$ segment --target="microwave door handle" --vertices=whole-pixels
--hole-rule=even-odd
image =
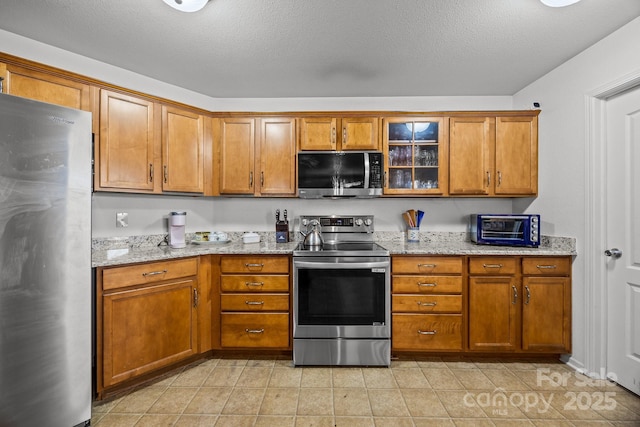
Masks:
[[[364,155],[364,167],[365,171],[364,176],[364,189],[369,189],[370,175],[370,168],[369,153],[363,153]]]

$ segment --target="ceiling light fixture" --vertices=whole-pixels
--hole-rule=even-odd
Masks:
[[[207,4],[209,0],[163,0],[166,4],[180,11],[185,12],[196,12],[202,9]]]
[[[571,5],[576,3],[581,0],[541,0],[542,3],[547,6],[552,7],[563,7]]]

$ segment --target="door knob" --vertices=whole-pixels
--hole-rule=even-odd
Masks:
[[[620,258],[622,255],[622,251],[617,248],[611,248],[613,249],[608,249],[604,251],[604,254],[607,256],[615,258]]]

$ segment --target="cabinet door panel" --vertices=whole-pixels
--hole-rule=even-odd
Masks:
[[[495,351],[507,351],[519,349],[518,336],[521,291],[512,277],[469,277],[469,346],[470,350]]]
[[[261,120],[260,153],[260,195],[294,195],[296,191],[296,136],[295,119],[287,118],[266,118]]]
[[[570,279],[566,277],[528,277],[523,279],[523,333],[522,340],[523,350],[528,351],[555,352],[569,352],[571,347]]]
[[[13,65],[7,65],[6,70],[6,93],[35,100],[72,108],[91,111],[90,98],[90,90],[88,85],[71,80],[31,70]]]
[[[536,195],[538,175],[537,164],[537,116],[535,117],[497,117],[496,122],[495,165],[496,173],[495,194],[500,195]]]
[[[300,150],[335,150],[337,137],[336,133],[337,119],[332,117],[311,117],[301,119],[301,127]]]
[[[156,147],[154,134],[153,103],[142,99],[103,90],[101,94],[100,117],[100,187],[136,190],[154,190],[154,156]]]
[[[342,118],[341,122],[342,132],[342,137],[341,146],[342,150],[379,150],[379,118]]]
[[[255,119],[248,118],[228,119],[221,119],[220,170],[220,194],[253,194],[255,177],[253,176],[255,156],[255,151],[254,147],[255,139]]]
[[[493,162],[491,156],[494,143],[494,127],[495,119],[486,117],[451,117],[450,124],[449,159],[450,165],[449,192],[453,195],[489,195],[491,190],[493,171]]]
[[[174,108],[162,106],[162,129],[163,191],[170,191],[202,193],[204,189],[204,117],[200,115]]]
[[[176,282],[157,285],[137,290],[119,292],[103,296],[103,386],[109,386],[187,358],[197,353],[195,334],[197,320],[192,298],[195,280],[185,280]]]

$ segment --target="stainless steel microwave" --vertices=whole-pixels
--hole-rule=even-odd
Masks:
[[[540,215],[534,214],[472,214],[470,218],[469,226],[471,241],[478,244],[513,246],[538,247],[540,243]]]
[[[352,152],[315,151],[298,153],[298,194],[300,198],[371,198],[381,196],[383,183],[383,154],[379,152],[364,151]]]

